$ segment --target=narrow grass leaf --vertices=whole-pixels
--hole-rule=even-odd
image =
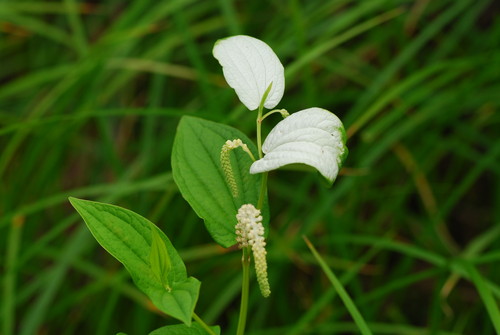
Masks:
[[[495,329],[497,334],[500,334],[500,310],[497,303],[494,298],[489,286],[486,282],[482,276],[473,265],[466,261],[462,261],[464,262],[460,262],[465,270],[467,271],[480,296],[487,311],[491,321]]]
[[[331,270],[316,250],[310,241],[304,236],[304,240],[321,267],[324,272],[339,295],[352,317],[358,328],[363,335],[371,335],[372,333],[358,309],[348,294],[339,280]]]
[[[29,335],[36,334],[42,327],[46,319],[47,314],[56,301],[56,296],[63,286],[67,278],[69,269],[75,261],[85,250],[88,245],[88,233],[85,228],[81,227],[74,232],[67,242],[64,247],[60,249],[60,257],[55,265],[41,274],[45,274],[39,289],[40,293],[33,301],[30,301],[29,308],[24,311],[24,316],[19,323],[21,325],[18,334],[23,335]]]

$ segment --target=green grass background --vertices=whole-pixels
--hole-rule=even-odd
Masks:
[[[66,199],[71,196],[112,203],[131,209],[155,222],[168,235],[186,262],[189,274],[203,281],[197,312],[206,322],[223,326],[223,334],[234,334],[237,320],[241,277],[240,253],[215,246],[200,221],[179,194],[171,176],[170,157],[176,126],[181,115],[194,115],[234,126],[254,137],[255,113],[245,110],[223,80],[220,66],[210,53],[215,40],[234,34],[248,34],[266,41],[275,51],[286,68],[286,92],[279,106],[291,112],[314,106],[329,109],[342,119],[348,132],[349,158],[333,188],[325,189],[315,173],[280,171],[270,174],[269,189],[272,218],[267,250],[272,297],[263,300],[254,280],[251,285],[248,334],[357,334],[358,328],[301,237],[304,233],[317,248],[375,334],[500,334],[500,113],[500,4],[494,0],[468,0],[204,1],[185,0],[87,1],[58,1],[0,1],[0,196],[1,334],[114,334],[119,331],[140,335],[176,320],[158,314],[142,293],[133,286],[125,269],[99,246]],[[280,117],[266,119],[266,132]]]

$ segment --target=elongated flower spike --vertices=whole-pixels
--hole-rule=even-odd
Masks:
[[[224,172],[225,177],[228,184],[231,190],[233,197],[237,198],[239,194],[236,182],[234,176],[231,164],[230,157],[230,151],[237,148],[240,148],[248,154],[253,161],[256,161],[252,153],[246,144],[240,139],[236,139],[234,140],[227,140],[222,147],[220,157],[221,166]]]
[[[271,293],[267,275],[267,268],[266,255],[267,253],[265,249],[266,243],[264,237],[264,228],[262,224],[262,218],[260,210],[256,209],[252,204],[246,204],[241,206],[236,217],[238,222],[235,227],[237,238],[240,248],[251,247],[254,257],[255,268],[257,279],[261,292],[264,297],[268,297]]]

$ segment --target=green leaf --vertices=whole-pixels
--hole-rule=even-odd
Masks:
[[[125,266],[138,288],[146,294],[157,308],[169,315],[180,320],[190,326],[195,306],[199,295],[200,282],[192,276],[188,278],[185,266],[182,260],[166,235],[151,222],[134,212],[117,206],[73,198],[69,198],[70,202],[82,217],[93,235],[101,246]],[[170,261],[170,271],[163,274],[170,285],[171,291],[167,291],[150,264],[150,256],[155,234],[161,240]]]
[[[202,326],[195,322],[190,327],[182,324],[180,325],[173,325],[162,327],[151,332],[149,335],[204,335],[209,334]],[[220,335],[220,326],[213,326],[209,328],[216,334]]]
[[[168,273],[170,273],[172,267],[170,257],[167,249],[160,235],[153,225],[151,225],[152,241],[149,260],[152,272],[153,272],[167,290],[170,291],[171,289],[168,279]]]
[[[241,139],[249,148],[256,158],[257,150],[255,146],[247,136],[237,129],[221,124],[189,116],[184,116],[179,123],[174,143],[172,157],[172,170],[174,179],[178,186],[180,191],[196,213],[205,221],[205,226],[215,241],[224,247],[230,247],[236,243],[235,229],[237,212],[241,205],[249,203],[257,206],[262,178],[262,174],[252,175],[248,172],[253,160],[240,148],[232,150],[230,156],[234,179],[238,189],[238,196],[234,197],[224,175],[220,161],[221,149],[227,140]],[[266,233],[268,232],[269,212],[266,198],[262,209],[263,223]]]

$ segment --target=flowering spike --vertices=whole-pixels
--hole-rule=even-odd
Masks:
[[[264,228],[262,224],[262,218],[260,210],[256,209],[252,204],[246,204],[241,206],[236,216],[238,222],[235,227],[237,238],[240,248],[251,246],[253,252],[257,279],[261,292],[264,297],[268,297],[271,293],[267,275],[267,270],[266,253],[265,247],[266,243],[264,237]]]
[[[238,191],[237,184],[235,180],[231,164],[230,157],[230,151],[239,147],[240,147],[250,156],[253,161],[256,161],[253,155],[246,144],[241,141],[241,139],[236,139],[234,140],[227,140],[222,147],[220,156],[221,166],[224,172],[227,182],[230,187],[233,197],[237,198],[239,194]]]
[[[238,190],[236,182],[234,176],[230,160],[230,152],[232,149],[232,141],[229,140],[223,145],[220,156],[221,166],[224,172],[226,180],[230,188],[233,197],[238,197]]]

